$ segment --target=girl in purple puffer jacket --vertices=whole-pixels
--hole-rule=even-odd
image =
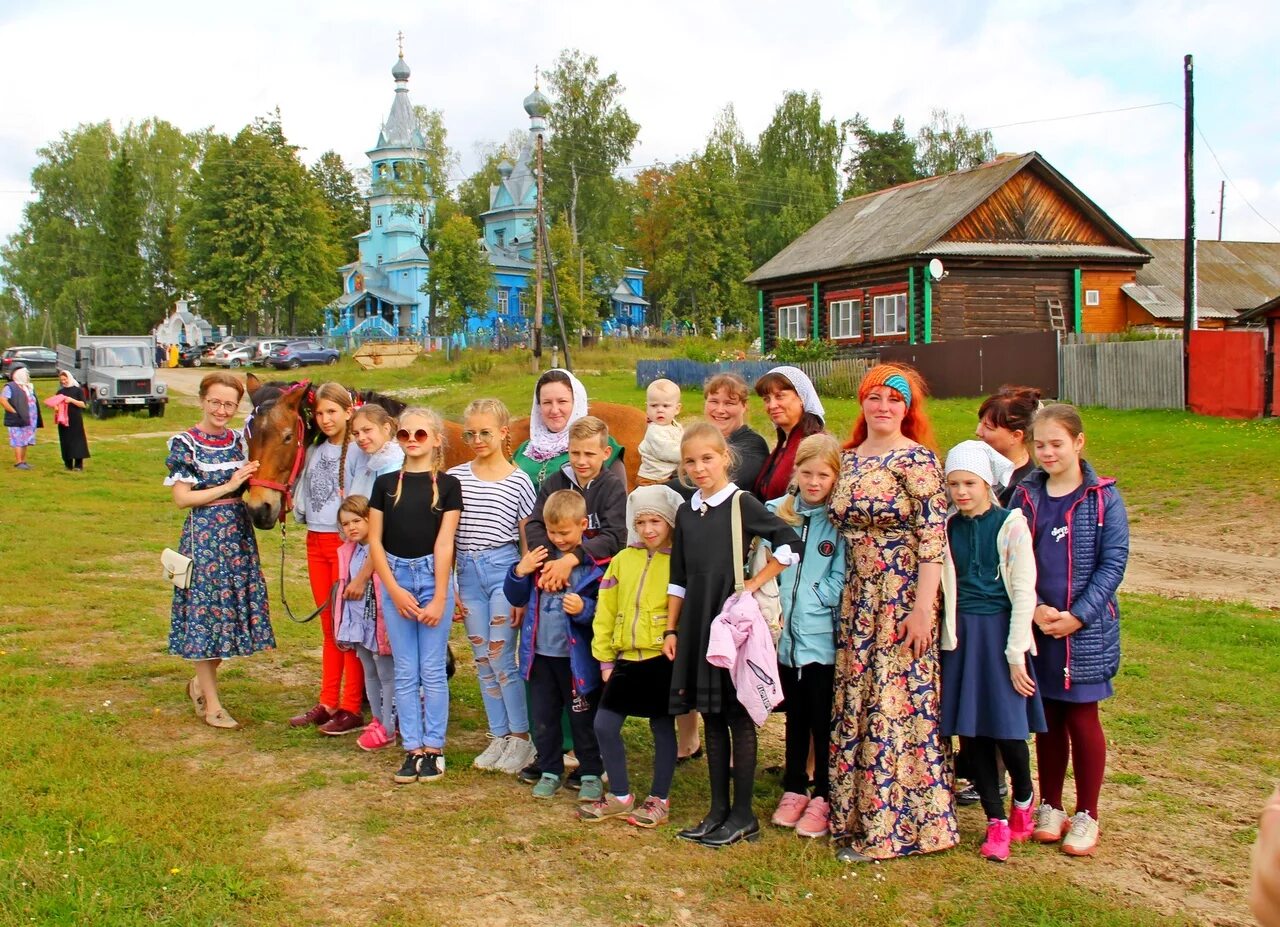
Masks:
[[[1036,649],[1033,663],[1049,729],[1035,738],[1041,795],[1033,837],[1043,843],[1061,842],[1065,854],[1085,857],[1094,854],[1099,836],[1098,799],[1105,771],[1106,743],[1098,713],[1099,702],[1113,695],[1111,680],[1118,670],[1120,652],[1118,591],[1128,559],[1129,535],[1125,506],[1113,479],[1099,477],[1082,456],[1086,440],[1078,410],[1067,404],[1053,404],[1038,412],[1033,424],[1034,448],[1040,468],[1026,477],[1013,496],[1031,524],[1037,569],[1037,605],[1033,618]],[[1073,766],[1076,791],[1076,814],[1068,818],[1063,807],[1063,786],[1069,758]]]

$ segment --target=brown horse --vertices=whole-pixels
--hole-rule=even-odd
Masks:
[[[311,399],[308,381],[286,384],[264,382],[250,372],[246,377],[246,386],[253,409],[246,428],[249,459],[259,463],[259,469],[247,487],[243,497],[253,522],[261,531],[273,528],[291,507],[291,494],[302,467],[306,450],[316,439],[317,431],[311,421]],[[638,445],[645,435],[646,423],[645,412],[622,404],[599,402],[590,404],[589,411],[608,423],[611,436],[627,450],[624,460],[629,486],[634,486],[639,463]],[[470,452],[461,439],[462,429],[457,423],[446,421],[446,467],[471,460]],[[355,391],[360,400],[381,405],[395,416],[406,407],[402,401],[371,391]],[[510,446],[513,450],[529,438],[529,419],[525,417],[511,422]]]

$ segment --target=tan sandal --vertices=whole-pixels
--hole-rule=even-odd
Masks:
[[[211,715],[205,715],[204,720],[207,725],[215,728],[232,730],[239,729],[241,725],[221,707],[217,712]]]
[[[203,718],[205,715],[205,698],[198,690],[198,680],[193,677],[188,683],[186,688],[187,694],[192,702],[197,717]]]

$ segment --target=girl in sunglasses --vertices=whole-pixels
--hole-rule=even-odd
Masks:
[[[509,460],[509,411],[498,399],[477,399],[464,410],[462,439],[474,453],[474,459],[447,471],[461,483],[463,504],[456,544],[458,590],[488,722],[489,743],[473,762],[474,767],[514,775],[534,761],[535,753],[530,737],[525,686],[516,665],[519,618],[503,594],[503,579],[520,557],[520,522],[531,515],[537,494],[529,476]]]
[[[450,575],[453,569],[455,537],[463,504],[459,480],[440,471],[444,460],[444,428],[439,414],[425,408],[410,408],[401,413],[396,438],[406,454],[402,469],[376,477],[370,499],[369,528],[370,555],[382,584],[382,609],[394,665],[396,714],[406,758],[393,780],[400,784],[440,779],[445,771],[444,749],[449,710],[449,691],[447,674],[448,642],[454,606]]]

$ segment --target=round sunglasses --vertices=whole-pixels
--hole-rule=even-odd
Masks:
[[[461,433],[461,438],[464,443],[471,444],[478,440],[482,443],[488,444],[495,436],[495,432],[486,429],[478,431],[474,431],[466,430]]]
[[[418,443],[424,443],[431,437],[431,433],[424,429],[418,429],[411,433],[407,430],[402,428],[397,431],[395,435],[396,440],[401,443],[407,443],[411,438]]]

